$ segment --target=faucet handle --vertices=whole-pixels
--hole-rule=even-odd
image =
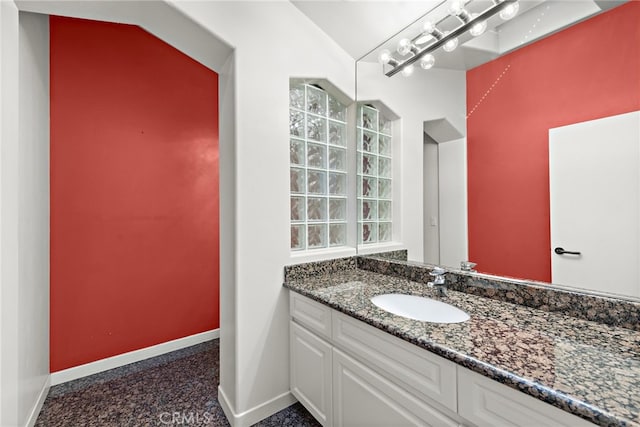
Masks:
[[[475,272],[474,268],[477,264],[473,262],[469,261],[461,261],[461,269],[462,271]]]
[[[444,269],[440,267],[434,267],[430,273],[429,273],[430,275],[435,277],[444,275],[446,273],[445,269]]]

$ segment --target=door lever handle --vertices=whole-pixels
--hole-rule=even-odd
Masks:
[[[561,247],[556,247],[554,250],[555,253],[559,255],[567,254],[574,255],[581,255],[581,253],[579,252],[571,251],[567,251],[565,250]]]

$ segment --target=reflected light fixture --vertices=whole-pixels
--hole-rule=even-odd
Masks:
[[[380,62],[392,68],[384,73],[390,77],[400,72],[405,76],[410,76],[414,70],[413,64],[419,61],[420,67],[426,70],[432,68],[435,63],[435,58],[432,53],[441,47],[445,52],[453,52],[459,44],[458,37],[468,32],[475,37],[482,35],[487,30],[487,20],[498,13],[503,20],[508,20],[514,17],[519,9],[518,0],[492,0],[486,8],[480,13],[471,13],[467,10],[466,5],[475,1],[484,4],[483,0],[450,0],[448,7],[448,15],[438,21],[428,20],[424,22],[423,31],[412,39],[404,38],[399,41],[396,52],[404,58],[398,59],[388,50],[382,50],[379,55]],[[459,25],[453,29],[445,32],[438,28],[446,19],[450,19],[449,15],[459,20]]]
[[[431,68],[434,66],[435,62],[435,57],[431,54],[426,54],[421,58],[420,63],[421,68],[426,70]]]
[[[412,75],[414,70],[414,65],[412,64],[408,64],[410,65],[407,65],[402,69],[401,74],[406,77],[408,77]]]
[[[504,20],[509,20],[513,18],[517,13],[519,9],[519,4],[518,2],[514,2],[508,6],[503,9],[500,13],[500,17]]]
[[[443,46],[443,50],[447,52],[451,52],[455,50],[459,43],[457,36],[453,38],[449,38]],[[448,32],[445,36],[449,34]]]

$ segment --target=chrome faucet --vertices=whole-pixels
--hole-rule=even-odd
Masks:
[[[443,268],[439,267],[434,267],[429,274],[434,278],[433,282],[429,282],[426,284],[430,287],[435,287],[438,296],[443,297],[447,296],[447,292],[446,288],[445,277],[444,275],[446,272]]]

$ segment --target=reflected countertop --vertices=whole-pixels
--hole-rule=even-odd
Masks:
[[[404,279],[357,269],[287,280],[285,287],[437,354],[479,373],[602,426],[617,425],[640,425],[640,332],[606,325],[450,290],[447,297],[437,297],[434,291],[423,284]],[[467,312],[472,317],[467,322],[454,324],[442,324],[417,321],[394,315],[375,306],[370,300],[374,296],[386,293],[403,293],[424,296],[449,303]]]

